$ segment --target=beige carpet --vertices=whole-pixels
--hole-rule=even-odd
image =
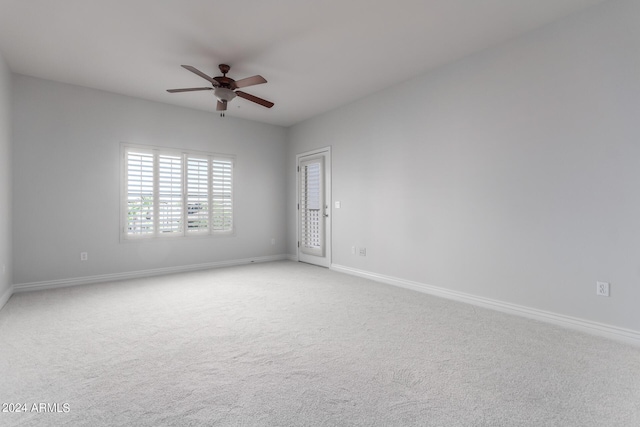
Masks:
[[[631,346],[537,322],[389,286],[303,264],[284,261],[14,295],[0,313],[0,403],[24,404],[28,412],[0,413],[0,425],[111,426],[358,426],[640,426],[640,349]]]

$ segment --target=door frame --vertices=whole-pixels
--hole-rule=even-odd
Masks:
[[[325,231],[324,241],[325,245],[324,257],[320,258],[322,262],[312,264],[330,268],[332,257],[332,219],[333,215],[332,206],[332,197],[331,190],[332,186],[331,169],[331,146],[328,146],[296,154],[296,203],[295,216],[296,238],[297,245],[296,250],[296,260],[300,263],[300,212],[299,208],[300,200],[300,175],[299,166],[301,161],[306,157],[317,155],[324,155],[325,160],[324,165],[324,173],[325,181],[324,183],[325,213],[329,215],[326,218],[324,231]]]

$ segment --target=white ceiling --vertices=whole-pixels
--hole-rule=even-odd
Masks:
[[[239,98],[232,101],[227,115],[288,126],[378,91],[479,50],[495,45],[604,0],[397,0],[393,1],[341,0],[0,0],[0,51],[14,72],[207,111],[215,112],[215,99],[211,91],[168,94],[165,89],[207,86],[207,81],[181,68],[181,64],[191,65],[212,76],[220,75],[217,64],[227,63],[233,66],[228,76],[236,80],[257,74],[264,76],[269,83],[242,90],[274,102],[275,106],[270,110]]]

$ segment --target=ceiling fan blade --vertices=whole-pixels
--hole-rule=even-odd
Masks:
[[[199,87],[195,88],[191,88],[175,89],[171,89],[167,90],[167,92],[172,93],[185,92],[194,91],[211,90],[214,88],[210,87]]]
[[[219,84],[218,82],[211,77],[205,74],[199,70],[192,66],[188,65],[180,65],[184,68],[207,80],[211,82],[214,86],[218,86]]]
[[[271,102],[255,96],[241,91],[237,91],[234,93],[238,96],[258,104],[268,108],[270,108],[275,104]]]
[[[226,102],[222,102],[218,100],[217,102],[217,106],[216,110],[219,111],[226,111],[227,109],[227,104]]]
[[[266,79],[259,75],[254,76],[235,81],[235,84],[236,88],[241,88],[259,84],[267,83]]]

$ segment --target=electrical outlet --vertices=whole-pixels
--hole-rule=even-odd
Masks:
[[[88,259],[88,253],[86,252],[81,252],[80,256],[80,260],[83,261],[87,261]]]
[[[596,295],[601,296],[609,297],[610,289],[610,284],[606,282],[597,282],[596,293]]]
[[[366,248],[359,248],[359,255],[362,256],[366,256]]]
[[[354,246],[351,247],[351,252],[352,254],[356,254],[356,247]]]
[[[341,202],[339,201],[335,201],[335,207],[336,209],[340,209],[341,207]]]

